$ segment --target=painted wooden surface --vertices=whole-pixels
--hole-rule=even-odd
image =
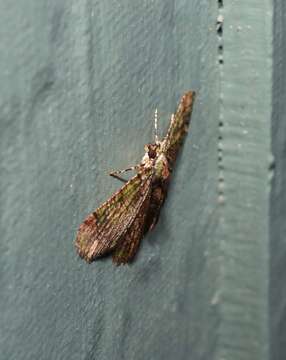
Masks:
[[[272,1],[253,2],[184,0],[167,1],[29,0],[22,3],[12,0],[1,3],[0,42],[0,158],[1,180],[0,307],[0,346],[3,359],[242,359],[260,360],[268,359],[269,336],[268,331],[269,239],[271,224],[269,195],[270,187],[271,143]],[[77,257],[73,245],[76,229],[85,216],[121,185],[107,175],[110,170],[123,168],[138,162],[143,154],[143,145],[153,140],[153,112],[158,106],[161,135],[166,131],[170,113],[174,110],[182,93],[192,88],[198,92],[189,135],[178,160],[168,198],[156,229],[144,239],[137,259],[131,266],[114,267],[108,258],[89,265]]]
[[[284,0],[276,0],[275,4],[273,21],[274,25],[273,48],[273,86],[272,101],[273,105],[272,118],[272,146],[273,160],[270,169],[272,172],[272,184],[270,210],[270,284],[269,292],[270,308],[270,329],[271,359],[278,360],[286,358],[286,345],[285,341],[286,337],[286,291],[285,284],[286,262],[286,194],[285,190],[286,186],[286,120],[285,116],[286,112],[285,102],[286,92],[286,80],[285,76],[286,66],[286,5]]]

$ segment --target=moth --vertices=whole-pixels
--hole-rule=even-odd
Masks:
[[[118,265],[128,263],[132,261],[138,250],[141,240],[145,234],[154,228],[158,220],[161,208],[166,198],[170,177],[178,152],[187,133],[196,92],[190,91],[182,96],[176,111],[171,117],[170,124],[166,136],[160,141],[157,134],[157,109],[155,113],[155,141],[144,146],[145,153],[141,161],[138,165],[123,170],[110,173],[110,175],[124,181],[119,175],[125,171],[132,170],[137,173],[106,201],[93,212],[89,214],[79,227],[75,241],[75,245],[79,255],[89,263],[102,256],[112,254],[113,262]]]

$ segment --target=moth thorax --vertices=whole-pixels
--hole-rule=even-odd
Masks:
[[[168,162],[164,154],[160,154],[155,164],[155,174],[156,178],[164,179],[164,180],[168,178],[170,176],[169,165],[168,167]]]

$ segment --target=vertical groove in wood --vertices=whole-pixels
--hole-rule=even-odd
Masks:
[[[286,80],[285,76],[286,66],[285,56],[286,52],[286,6],[285,1],[275,0],[274,5],[273,32],[274,30],[273,43],[273,88],[272,131],[272,145],[273,159],[269,169],[272,180],[272,185],[270,209],[270,270],[270,285],[269,289],[270,313],[271,359],[278,360],[286,358],[286,348],[285,344],[286,332],[286,290],[285,283],[286,261],[286,225],[285,221],[286,215],[286,159],[285,155],[286,133],[286,124],[285,117],[286,109],[285,105],[286,89]]]

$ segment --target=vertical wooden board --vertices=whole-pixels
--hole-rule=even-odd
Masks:
[[[161,359],[212,358],[217,345],[217,308],[211,303],[217,287],[218,267],[217,242],[213,239],[218,215],[216,208],[217,174],[216,134],[218,113],[217,48],[215,27],[217,4],[206,1],[142,1],[54,0],[48,1],[28,0],[23,3],[13,0],[1,3],[0,90],[1,241],[0,261],[1,271],[0,285],[1,327],[0,346],[3,359]],[[82,218],[115,190],[118,184],[107,176],[108,170],[124,167],[138,161],[142,155],[143,145],[153,138],[153,113],[156,106],[163,113],[171,113],[183,92],[192,88],[198,91],[190,133],[178,162],[167,202],[156,230],[145,239],[137,260],[132,266],[115,268],[108,259],[88,265],[76,256],[73,244],[76,229]],[[166,130],[168,117],[162,114],[159,121],[162,132]]]
[[[269,234],[269,167],[271,159],[270,141],[271,119],[272,31],[272,2],[256,0],[250,2],[233,0],[220,2],[218,25],[222,27],[218,32],[220,44],[219,52],[221,57],[220,66],[221,87],[220,102],[219,147],[221,222],[218,234],[220,241],[221,263],[221,276],[218,302],[221,314],[219,330],[219,342],[217,359],[244,359],[255,360],[268,359],[269,344],[268,335],[268,316]]]

